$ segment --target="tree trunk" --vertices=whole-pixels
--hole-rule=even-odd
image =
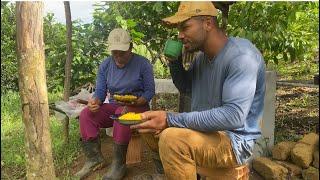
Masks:
[[[16,7],[17,37],[18,67],[19,75],[19,89],[22,106],[22,117],[25,127],[25,145],[27,174],[26,175],[27,179],[55,179],[55,172],[53,163],[50,132],[49,119],[49,112],[46,79],[43,34],[43,2],[17,2]]]
[[[234,1],[214,1],[216,2],[212,2],[216,8],[220,10],[222,13],[222,27],[221,27],[226,33],[226,29],[228,24],[228,15],[230,7],[230,5],[234,4],[236,2]]]
[[[222,11],[222,29],[226,32],[228,22],[228,18],[229,6],[226,6]]]
[[[65,70],[64,89],[64,101],[68,101],[70,96],[70,92],[71,76],[71,65],[73,57],[72,46],[72,23],[71,19],[70,2],[68,1],[64,1],[65,14],[66,18],[66,26],[67,32],[66,36],[67,44],[67,56],[65,66]]]

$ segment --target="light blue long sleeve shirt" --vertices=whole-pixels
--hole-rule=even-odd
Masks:
[[[96,82],[96,87],[95,92],[93,96],[99,98],[101,102],[104,102],[107,92],[111,94],[132,94],[139,97],[141,96],[145,98],[149,102],[155,94],[155,84],[153,74],[153,70],[151,65],[147,59],[134,53],[129,62],[122,68],[117,67],[112,56],[109,57],[100,64],[98,71]],[[113,98],[109,100],[113,103]]]
[[[225,46],[214,59],[210,61],[204,53],[200,53],[197,57],[189,71],[184,70],[180,61],[176,61],[170,64],[170,67],[173,81],[179,90],[183,90],[190,89],[192,94],[191,107],[191,112],[188,112],[176,114],[168,113],[167,118],[169,126],[187,128],[204,132],[221,131],[225,131],[231,139],[231,143],[236,157],[239,164],[245,164],[252,154],[255,140],[261,136],[261,131],[259,125],[263,112],[265,89],[265,65],[263,57],[257,48],[249,41],[245,39],[229,37]],[[191,82],[186,80],[187,74],[191,75],[192,79]]]

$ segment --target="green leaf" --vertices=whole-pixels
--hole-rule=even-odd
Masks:
[[[162,2],[156,2],[153,6],[153,10],[157,12],[157,13],[161,13],[162,11]]]

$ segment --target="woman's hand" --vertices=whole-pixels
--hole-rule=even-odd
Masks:
[[[87,105],[90,111],[93,112],[97,112],[100,107],[101,103],[102,104],[100,100],[97,98],[90,98]]]
[[[143,106],[147,104],[148,102],[145,98],[141,96],[142,97],[140,97],[134,102],[134,106]]]
[[[122,106],[143,106],[147,104],[148,102],[144,97],[140,97],[136,100],[131,102],[125,102],[117,101],[118,104]]]

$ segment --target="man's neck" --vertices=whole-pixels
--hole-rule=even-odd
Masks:
[[[227,44],[228,38],[224,33],[219,31],[217,34],[213,35],[209,35],[209,37],[204,48],[204,53],[209,57],[209,61],[210,60],[216,57],[224,47]]]

